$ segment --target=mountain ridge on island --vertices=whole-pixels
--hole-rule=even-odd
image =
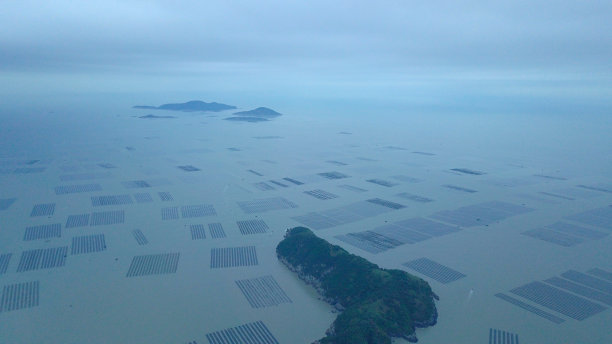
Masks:
[[[276,249],[278,259],[291,270],[297,273],[299,278],[311,285],[324,297],[327,302],[335,306],[341,312],[327,331],[325,337],[315,342],[321,344],[338,344],[342,343],[363,344],[391,344],[394,337],[400,337],[412,342],[416,342],[415,328],[433,326],[437,321],[437,311],[434,301],[437,297],[427,282],[402,270],[392,269],[383,269],[361,257],[349,253],[339,246],[333,245],[318,237],[308,229],[301,226],[287,230],[285,237],[278,245]]]
[[[164,104],[158,107],[154,106],[140,105],[132,106],[136,109],[161,110],[179,111],[188,112],[205,112],[203,111],[217,112],[234,109],[238,108],[237,107],[230,105],[214,102],[209,103],[197,100],[194,100],[183,103],[174,103]]]
[[[269,108],[265,107],[258,107],[258,108],[246,111],[235,112],[233,115],[238,116],[250,116],[268,118],[272,118],[281,116],[282,114],[275,111]]]

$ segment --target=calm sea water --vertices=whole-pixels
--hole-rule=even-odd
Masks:
[[[280,118],[264,123],[237,123],[223,120],[229,113],[181,113],[130,109],[131,104],[164,103],[167,99],[121,99],[115,102],[84,99],[65,104],[48,100],[43,104],[22,104],[3,109],[0,131],[0,199],[17,199],[0,212],[0,254],[13,254],[4,274],[0,274],[2,287],[38,280],[38,305],[0,312],[0,341],[8,343],[98,343],[121,342],[144,343],[207,343],[206,334],[261,320],[280,343],[308,343],[321,337],[336,316],[317,294],[277,261],[274,250],[287,228],[301,224],[292,217],[329,210],[378,197],[406,207],[316,231],[318,235],[384,267],[403,269],[427,280],[440,297],[438,325],[416,331],[421,343],[488,343],[490,328],[517,334],[521,343],[611,343],[611,306],[594,301],[605,310],[580,321],[511,293],[511,289],[575,270],[584,273],[595,267],[612,272],[612,229],[581,224],[607,236],[566,247],[521,234],[559,221],[572,222],[563,217],[612,205],[612,194],[576,187],[580,185],[612,186],[612,123],[606,118],[537,116],[426,114],[378,111],[375,107],[341,111],[286,105]],[[533,208],[531,212],[412,244],[406,244],[375,254],[338,240],[336,236],[369,230],[415,216],[429,218],[435,213],[491,201],[500,201]],[[272,276],[291,301],[253,309],[234,281]],[[135,256],[181,253],[175,272],[145,276],[125,277]],[[68,246],[65,266],[17,272],[22,251]],[[211,269],[211,249],[255,246],[258,265]],[[401,264],[424,257],[466,275],[447,285],[407,268]],[[125,211],[124,223],[66,228],[68,216],[115,210]],[[107,249],[97,252],[71,255],[72,238],[103,233]],[[238,203],[281,197],[298,207],[250,213],[244,211]],[[500,292],[566,320],[559,325],[495,297]],[[25,228],[61,223],[61,236],[24,241]],[[262,220],[269,226],[265,233],[241,235],[237,221]],[[212,205],[217,215],[201,217],[182,217],[181,206]],[[132,203],[94,207],[91,197],[128,195]],[[56,195],[56,186],[95,184],[102,190]],[[56,204],[52,215],[30,216],[36,204]],[[211,238],[209,223],[221,223],[227,236],[223,238]],[[191,225],[204,224],[206,239],[192,240]],[[304,192],[321,189],[338,197],[322,201]],[[162,208],[177,208],[178,219],[162,220]],[[400,197],[403,192],[430,198],[432,202],[416,202]],[[139,229],[149,242],[139,246],[131,231]],[[318,173],[340,172],[348,178],[327,180]],[[486,172],[481,175],[454,173],[453,167]],[[152,202],[137,203],[136,193],[149,193]],[[177,116],[172,119],[139,119],[148,114]],[[145,181],[150,187],[132,189],[126,182]],[[392,187],[371,183],[370,179],[392,181]],[[443,186],[452,185],[477,191],[472,194]],[[162,201],[158,192],[169,192],[173,200]],[[199,170],[190,172],[177,167],[190,165]],[[282,178],[291,178],[305,183],[298,186]],[[347,190],[344,184],[366,191]]]

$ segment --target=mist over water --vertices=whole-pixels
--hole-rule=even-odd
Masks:
[[[132,105],[159,105],[168,101],[145,95],[111,97],[103,95],[66,101],[34,103],[2,112],[2,199],[16,199],[1,215],[1,253],[13,255],[1,277],[3,285],[39,281],[38,305],[1,313],[3,338],[13,343],[85,341],[95,337],[98,342],[143,341],[154,343],[206,341],[206,334],[261,320],[280,343],[310,342],[321,337],[336,315],[316,294],[276,260],[274,249],[288,227],[306,224],[296,220],[312,212],[322,213],[377,197],[405,207],[326,228],[314,228],[316,234],[386,268],[400,268],[427,280],[438,295],[439,323],[434,327],[416,330],[421,343],[433,343],[453,340],[464,343],[486,342],[490,328],[515,334],[524,342],[565,342],[599,343],[611,339],[606,325],[612,318],[609,306],[580,296],[606,309],[579,321],[509,292],[517,287],[558,276],[571,269],[584,274],[594,268],[612,271],[609,219],[597,225],[566,219],[570,216],[612,205],[611,193],[578,187],[584,185],[605,189],[611,185],[610,119],[600,116],[583,118],[534,114],[425,113],[371,106],[342,110],[317,104],[300,112],[298,106],[272,107],[285,115],[264,123],[238,123],[222,120],[234,112],[196,113],[131,109]],[[355,245],[341,239],[351,233],[378,231],[381,226],[416,217],[452,226],[473,216],[492,216],[468,213],[443,221],[437,214],[493,201],[530,208],[530,212],[505,216],[484,225],[458,225],[460,231],[374,252],[367,240]],[[104,234],[106,247],[103,251],[68,255],[63,266],[18,272],[23,251],[73,246],[73,237]],[[272,276],[292,302],[253,309],[234,281]],[[522,233],[558,222],[571,223],[601,234],[595,237],[569,236],[579,241],[568,247]],[[181,253],[174,273],[125,277],[135,256]],[[258,265],[213,269],[211,253],[215,248],[255,246]],[[424,257],[466,276],[446,284],[402,264]],[[67,222],[71,215],[124,210],[125,222],[91,227],[68,227]],[[164,221],[164,208],[203,204],[212,205],[217,215]],[[298,207],[249,213],[238,204],[282,197]],[[24,241],[26,227],[61,223],[61,237]],[[559,325],[494,296],[501,292],[565,320]],[[269,228],[263,234],[241,235],[237,221],[262,219]],[[99,191],[57,194],[56,187],[98,183]],[[123,195],[135,201],[96,207],[93,197]],[[55,203],[54,212],[50,216],[31,217],[34,205]],[[322,201],[304,192],[320,189],[336,197]],[[220,223],[227,236],[212,238],[209,223]],[[192,225],[203,224],[205,239],[192,240]],[[240,110],[268,104],[242,103],[238,97],[223,102],[238,105]],[[131,190],[125,182],[144,180],[152,187]],[[337,180],[323,178],[317,174],[334,171],[349,177]],[[140,229],[149,244],[139,245],[131,231]],[[138,203],[136,193],[149,193],[152,202]],[[137,118],[150,113],[177,117],[165,119]],[[427,198],[428,203],[406,199],[405,193]],[[456,168],[485,173],[480,176],[456,172]],[[163,201],[158,192],[168,192],[173,200]],[[177,167],[189,165],[199,169],[190,173]],[[382,179],[392,187],[368,182]],[[286,177],[305,183],[293,185]],[[117,332],[128,321],[131,326]],[[346,184],[364,191],[347,189]]]
[[[401,269],[426,280],[438,296],[438,325],[416,331],[420,343],[533,343],[612,343],[612,144],[611,5],[609,1],[468,2],[307,2],[172,2],[158,0],[145,3],[102,1],[9,2],[0,11],[0,177],[0,343],[219,343],[216,337],[256,328],[266,343],[310,343],[323,337],[338,313],[276,259],[275,248],[288,227],[307,226],[319,236],[384,268]],[[230,104],[238,109],[219,112],[185,112],[132,108],[136,105],[156,106],[193,100]],[[260,123],[227,121],[234,112],[270,107],[283,115]],[[139,118],[148,115],[174,118]]]

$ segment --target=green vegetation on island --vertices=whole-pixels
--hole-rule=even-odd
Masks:
[[[416,341],[415,328],[435,325],[437,318],[437,312],[434,301],[436,297],[427,282],[404,271],[393,269],[383,269],[361,257],[349,253],[339,246],[333,245],[318,237],[309,228],[297,227],[287,231],[285,237],[276,248],[278,258],[307,283],[313,285],[326,300],[342,312],[336,319],[319,343],[349,344],[389,344],[392,337],[402,337],[412,342]]]

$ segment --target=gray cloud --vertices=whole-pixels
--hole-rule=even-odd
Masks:
[[[19,74],[48,75],[77,74],[105,78],[114,73],[124,78],[150,76],[173,78],[198,78],[202,81],[233,82],[265,78],[270,87],[284,85],[290,88],[303,86],[344,88],[346,93],[369,87],[406,87],[417,84],[425,88],[441,85],[451,90],[463,82],[477,88],[479,83],[512,80],[510,84],[497,85],[500,92],[518,92],[530,89],[535,92],[551,92],[564,87],[587,87],[582,92],[610,92],[612,48],[612,2],[608,1],[385,1],[381,2],[363,1],[271,1],[86,1],[31,1],[5,2],[0,17],[4,27],[0,32],[0,72],[15,79]]]

